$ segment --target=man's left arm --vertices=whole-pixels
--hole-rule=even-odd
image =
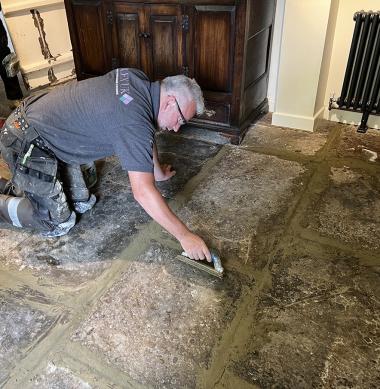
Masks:
[[[153,149],[153,157],[154,171],[154,175],[155,181],[164,181],[169,179],[175,175],[177,171],[173,170],[172,171],[172,166],[167,164],[160,164],[158,157],[158,153],[156,144],[154,142]]]

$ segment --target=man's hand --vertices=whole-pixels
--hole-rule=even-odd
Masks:
[[[172,166],[167,164],[160,164],[158,163],[154,165],[154,175],[155,181],[164,181],[169,179],[175,175],[177,171],[173,170],[172,171]]]
[[[209,250],[202,238],[195,234],[189,231],[183,238],[179,239],[182,247],[186,253],[191,259],[198,260],[202,260],[206,258],[211,263],[211,255]]]
[[[204,241],[197,235],[191,232],[182,222],[170,209],[159,192],[156,188],[154,182],[154,177],[152,173],[129,171],[129,177],[134,197],[150,216],[171,234],[176,237],[189,257],[197,260],[207,258],[211,263],[211,254]]]
[[[176,171],[172,170],[171,169],[171,165],[165,164],[160,164],[158,157],[158,154],[156,144],[154,144],[153,147],[153,153],[154,173],[154,177],[155,181],[164,181],[169,179],[176,174]]]

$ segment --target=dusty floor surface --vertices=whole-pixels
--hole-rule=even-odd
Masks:
[[[98,162],[99,182],[95,189],[98,201],[94,209],[84,215],[68,236],[47,240],[30,231],[0,226],[0,386],[7,388],[261,388],[378,388],[380,384],[380,158],[380,131],[371,130],[365,135],[357,134],[353,127],[325,122],[317,132],[309,133],[274,127],[264,119],[252,127],[240,146],[225,144],[220,136],[197,130],[185,130],[179,135],[161,135],[158,140],[162,160],[173,164],[178,172],[174,179],[158,186],[170,205],[185,222],[221,252],[227,274],[223,280],[210,277],[176,260],[180,245],[148,217],[133,199],[127,176],[115,159]]]

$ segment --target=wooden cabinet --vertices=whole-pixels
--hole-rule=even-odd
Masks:
[[[169,0],[165,1],[83,0],[65,0],[68,21],[78,80],[103,74],[116,67],[135,67],[141,69],[153,80],[161,79],[169,75],[184,74],[195,78],[203,90],[206,103],[206,110],[204,115],[191,121],[194,125],[223,132],[235,143],[239,142],[249,124],[259,115],[267,110],[267,101],[266,97],[269,71],[270,49],[275,0],[238,0],[211,1]]]

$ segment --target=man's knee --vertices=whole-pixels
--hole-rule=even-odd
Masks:
[[[12,225],[16,227],[38,229],[36,230],[46,231],[52,228],[47,223],[36,215],[34,208],[31,202],[27,198],[23,197],[17,197],[6,195],[0,194],[0,218],[2,221]]]

